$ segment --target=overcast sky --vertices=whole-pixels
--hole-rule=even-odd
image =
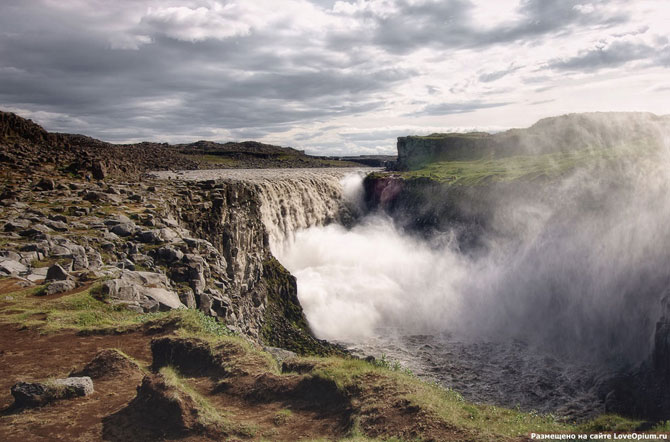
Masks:
[[[0,109],[14,111],[54,131],[82,133],[113,142],[144,140],[178,142],[206,139],[224,141],[251,139],[306,149],[310,153],[395,153],[395,136],[470,129],[496,130],[530,125],[539,118],[571,112],[625,110],[670,114],[670,1],[666,0],[345,0],[112,0],[0,0]]]

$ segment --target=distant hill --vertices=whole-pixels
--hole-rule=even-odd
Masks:
[[[132,144],[113,144],[78,134],[51,133],[32,121],[21,117],[13,113],[0,111],[0,166],[19,168],[29,171],[49,168],[83,176],[88,175],[100,179],[109,174],[128,177],[137,177],[149,170],[178,170],[236,168],[263,168],[332,167],[360,166],[360,163],[307,155],[302,151],[288,147],[275,146],[252,141],[219,143],[203,140],[188,144],[171,145],[166,143],[143,142]]]

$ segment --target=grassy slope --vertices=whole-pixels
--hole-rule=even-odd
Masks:
[[[298,358],[297,361],[315,366],[310,375],[333,381],[342,391],[347,392],[384,387],[398,393],[393,395],[395,399],[403,399],[451,427],[472,435],[473,440],[503,439],[526,435],[532,432],[558,432],[623,430],[635,430],[641,423],[614,416],[604,416],[580,426],[558,422],[553,416],[469,403],[459,393],[422,381],[396,364],[383,360],[370,363],[362,360],[334,357],[322,358]],[[140,314],[109,305],[90,295],[96,291],[95,286],[61,297],[48,299],[37,295],[42,287],[4,293],[0,311],[0,321],[38,329],[45,334],[66,330],[90,332],[129,330],[136,327],[164,327],[167,322],[172,323],[178,336],[202,338],[214,345],[226,343],[242,350],[240,357],[264,360],[268,373],[279,373],[277,366],[272,358],[257,347],[234,335],[222,324],[193,309],[150,314]],[[360,405],[360,413],[372,413],[384,404],[374,402],[374,398]],[[356,415],[350,436],[356,440],[367,440],[357,424]],[[163,374],[176,384],[181,384],[177,373],[164,369]],[[215,409],[207,417],[218,421],[221,417]],[[190,392],[183,384],[180,389]],[[663,426],[656,430],[667,430]]]
[[[597,150],[586,149],[570,152],[562,152],[538,155],[522,155],[499,158],[486,158],[469,161],[448,161],[431,163],[420,169],[399,173],[405,179],[428,178],[438,182],[453,185],[473,186],[493,182],[507,182],[517,180],[531,180],[545,178],[556,178],[579,167],[606,163],[622,157],[633,155],[629,150]]]

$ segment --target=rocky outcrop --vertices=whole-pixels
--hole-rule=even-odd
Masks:
[[[125,305],[127,308],[141,312],[148,312],[165,311],[173,309],[186,308],[181,302],[178,294],[170,289],[170,283],[166,276],[159,273],[122,270],[118,276],[103,283],[100,292],[103,299],[107,299],[113,303]]]

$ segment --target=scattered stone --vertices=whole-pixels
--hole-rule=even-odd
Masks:
[[[11,393],[15,401],[15,406],[20,407],[36,407],[45,405],[56,400],[90,395],[94,392],[93,383],[90,377],[69,377],[71,378],[59,379],[43,383],[32,383],[20,382],[11,387]]]
[[[41,281],[46,279],[46,275],[48,270],[45,266],[41,268],[33,268],[30,274],[28,274],[25,278],[34,283]]]

